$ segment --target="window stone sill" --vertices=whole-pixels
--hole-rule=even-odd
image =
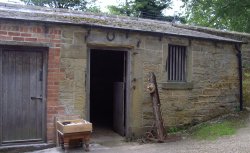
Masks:
[[[189,90],[193,89],[193,83],[191,82],[160,82],[162,89],[171,90]]]

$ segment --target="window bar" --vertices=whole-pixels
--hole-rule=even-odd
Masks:
[[[172,64],[171,58],[172,54],[171,53],[171,46],[169,46],[168,55],[168,79],[171,80],[171,70],[172,72],[171,67],[171,62]]]
[[[184,78],[183,77],[184,73],[183,75],[183,71],[184,65],[183,67],[184,61],[183,62],[184,57],[183,59],[184,51],[182,47],[181,52],[181,79],[183,82]]]
[[[170,50],[171,52],[171,67],[170,76],[170,80],[174,79],[173,78],[173,73],[172,75],[173,69],[173,63],[172,65],[173,61],[173,48],[172,45]]]
[[[176,48],[177,47],[173,46],[173,79],[171,80],[175,80],[176,78],[175,74],[176,68],[176,51],[175,53]]]
[[[166,65],[165,69],[167,73],[167,78],[169,78],[169,50],[168,48],[168,52],[167,56],[168,54],[166,61]]]
[[[181,48],[178,48],[178,80],[181,80]]]
[[[180,80],[178,79],[179,77],[179,48],[180,47],[176,46],[176,79],[174,80]]]
[[[175,62],[174,67],[175,65],[175,70],[174,74],[175,76],[174,80],[178,79],[177,78],[177,67],[178,69],[177,64],[178,64],[177,57],[178,56],[177,53],[178,48],[179,47],[175,46]]]
[[[183,50],[183,70],[182,68],[183,74],[183,80],[184,82],[186,78],[185,77],[186,71],[185,73],[186,62],[185,58],[186,60],[186,52],[184,48]]]
[[[175,79],[175,60],[176,62],[175,57],[175,47],[174,45],[172,50],[173,54],[173,74],[172,78],[173,76],[172,80],[174,81]]]
[[[182,52],[183,48],[180,48],[180,54],[181,52],[180,57],[180,79],[182,82],[183,78],[182,74],[183,76],[183,65],[182,67],[183,63],[182,57],[183,55],[183,50]]]
[[[179,59],[180,57],[180,64],[179,68],[180,74],[179,81],[182,81],[182,47],[179,48],[180,55]]]

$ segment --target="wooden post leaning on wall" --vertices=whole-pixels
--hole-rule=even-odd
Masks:
[[[150,93],[152,100],[153,112],[155,120],[154,123],[155,121],[154,125],[156,129],[157,139],[158,142],[164,142],[166,136],[166,132],[164,126],[162,117],[161,112],[160,105],[160,100],[158,90],[156,79],[156,77],[154,73],[153,72],[149,72],[148,79],[147,91]]]

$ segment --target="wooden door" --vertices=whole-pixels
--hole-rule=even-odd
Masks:
[[[114,82],[113,87],[113,124],[114,131],[123,136],[125,136],[125,129],[126,125],[125,124],[126,116],[125,111],[126,105],[126,100],[125,96],[126,96],[126,75],[126,63],[127,65],[126,58],[126,52],[123,52],[123,67],[122,82]]]
[[[0,84],[2,92],[0,93],[2,98],[0,99],[1,107],[1,111],[0,115],[2,119],[0,125],[2,129],[0,137],[0,145],[15,143],[19,143],[39,141],[44,141],[44,116],[45,105],[43,101],[43,83],[44,79],[43,70],[43,51],[32,51],[22,50],[18,49],[4,49],[0,50],[0,59],[2,75],[0,77]]]
[[[114,98],[113,105],[113,125],[114,131],[123,136],[124,136],[125,132],[125,114],[124,107],[125,109],[124,96],[124,82],[114,82],[113,89]]]

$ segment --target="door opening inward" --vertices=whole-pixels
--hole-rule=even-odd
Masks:
[[[123,51],[105,50],[92,49],[90,52],[90,95],[89,99],[90,111],[90,121],[93,123],[94,127],[106,128],[110,129],[114,131],[122,136],[125,136],[126,110],[126,80],[127,52]]]

